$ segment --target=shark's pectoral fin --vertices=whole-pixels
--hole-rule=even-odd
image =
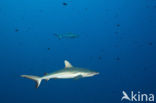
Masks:
[[[73,67],[69,61],[65,60],[64,63],[65,64],[65,68],[72,68]]]
[[[77,80],[83,77],[82,75],[79,75],[74,78],[76,80]]]

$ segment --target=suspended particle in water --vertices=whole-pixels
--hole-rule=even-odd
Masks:
[[[146,67],[144,67],[143,70],[146,71],[149,69]]]
[[[116,58],[117,61],[120,61],[120,57],[118,55]]]
[[[87,8],[83,8],[87,11],[89,9]]]
[[[65,6],[69,5],[65,2],[61,3]]]
[[[120,27],[120,24],[116,24],[117,27]]]
[[[15,32],[19,32],[19,29],[15,29]]]
[[[48,48],[48,50],[49,52],[51,48]]]
[[[98,59],[101,60],[102,60],[102,56],[99,56]]]
[[[41,13],[45,12],[41,9],[38,11]]]
[[[114,34],[119,34],[119,31],[115,31]]]
[[[154,44],[151,42],[149,42],[148,45],[152,46]]]

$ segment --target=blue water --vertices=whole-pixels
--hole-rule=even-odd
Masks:
[[[156,93],[156,24],[156,0],[1,0],[0,3],[0,103],[120,103],[123,90],[127,92],[134,91],[140,91],[144,93]],[[42,76],[47,72],[48,73],[64,68],[64,60],[66,59],[71,62],[74,66],[87,68],[101,73],[99,75],[89,78],[84,78],[77,80],[67,79],[69,80],[51,80],[47,82],[43,81],[38,89],[35,88],[35,83],[34,81],[19,77],[23,74],[28,74]],[[80,36],[77,38],[65,38],[60,40],[52,34],[57,33],[67,33],[69,32],[74,33]],[[68,5],[63,5],[64,2]]]

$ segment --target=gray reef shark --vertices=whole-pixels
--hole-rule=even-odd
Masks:
[[[94,71],[82,68],[75,67],[70,64],[72,63],[69,63],[66,59],[64,62],[65,66],[64,68],[55,72],[51,73],[49,73],[41,77],[37,76],[29,75],[21,75],[21,77],[23,77],[34,80],[36,83],[36,88],[37,88],[39,87],[42,80],[47,80],[47,81],[51,79],[73,79],[71,78],[76,79],[87,77],[91,77],[100,73]]]
[[[73,33],[69,33],[61,34],[54,33],[54,37],[55,35],[59,40],[65,38],[73,38],[71,39],[75,38],[78,38],[80,36],[78,35]]]

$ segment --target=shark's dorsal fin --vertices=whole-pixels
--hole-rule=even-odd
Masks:
[[[73,67],[69,61],[65,60],[64,63],[65,64],[65,68],[72,68]]]

